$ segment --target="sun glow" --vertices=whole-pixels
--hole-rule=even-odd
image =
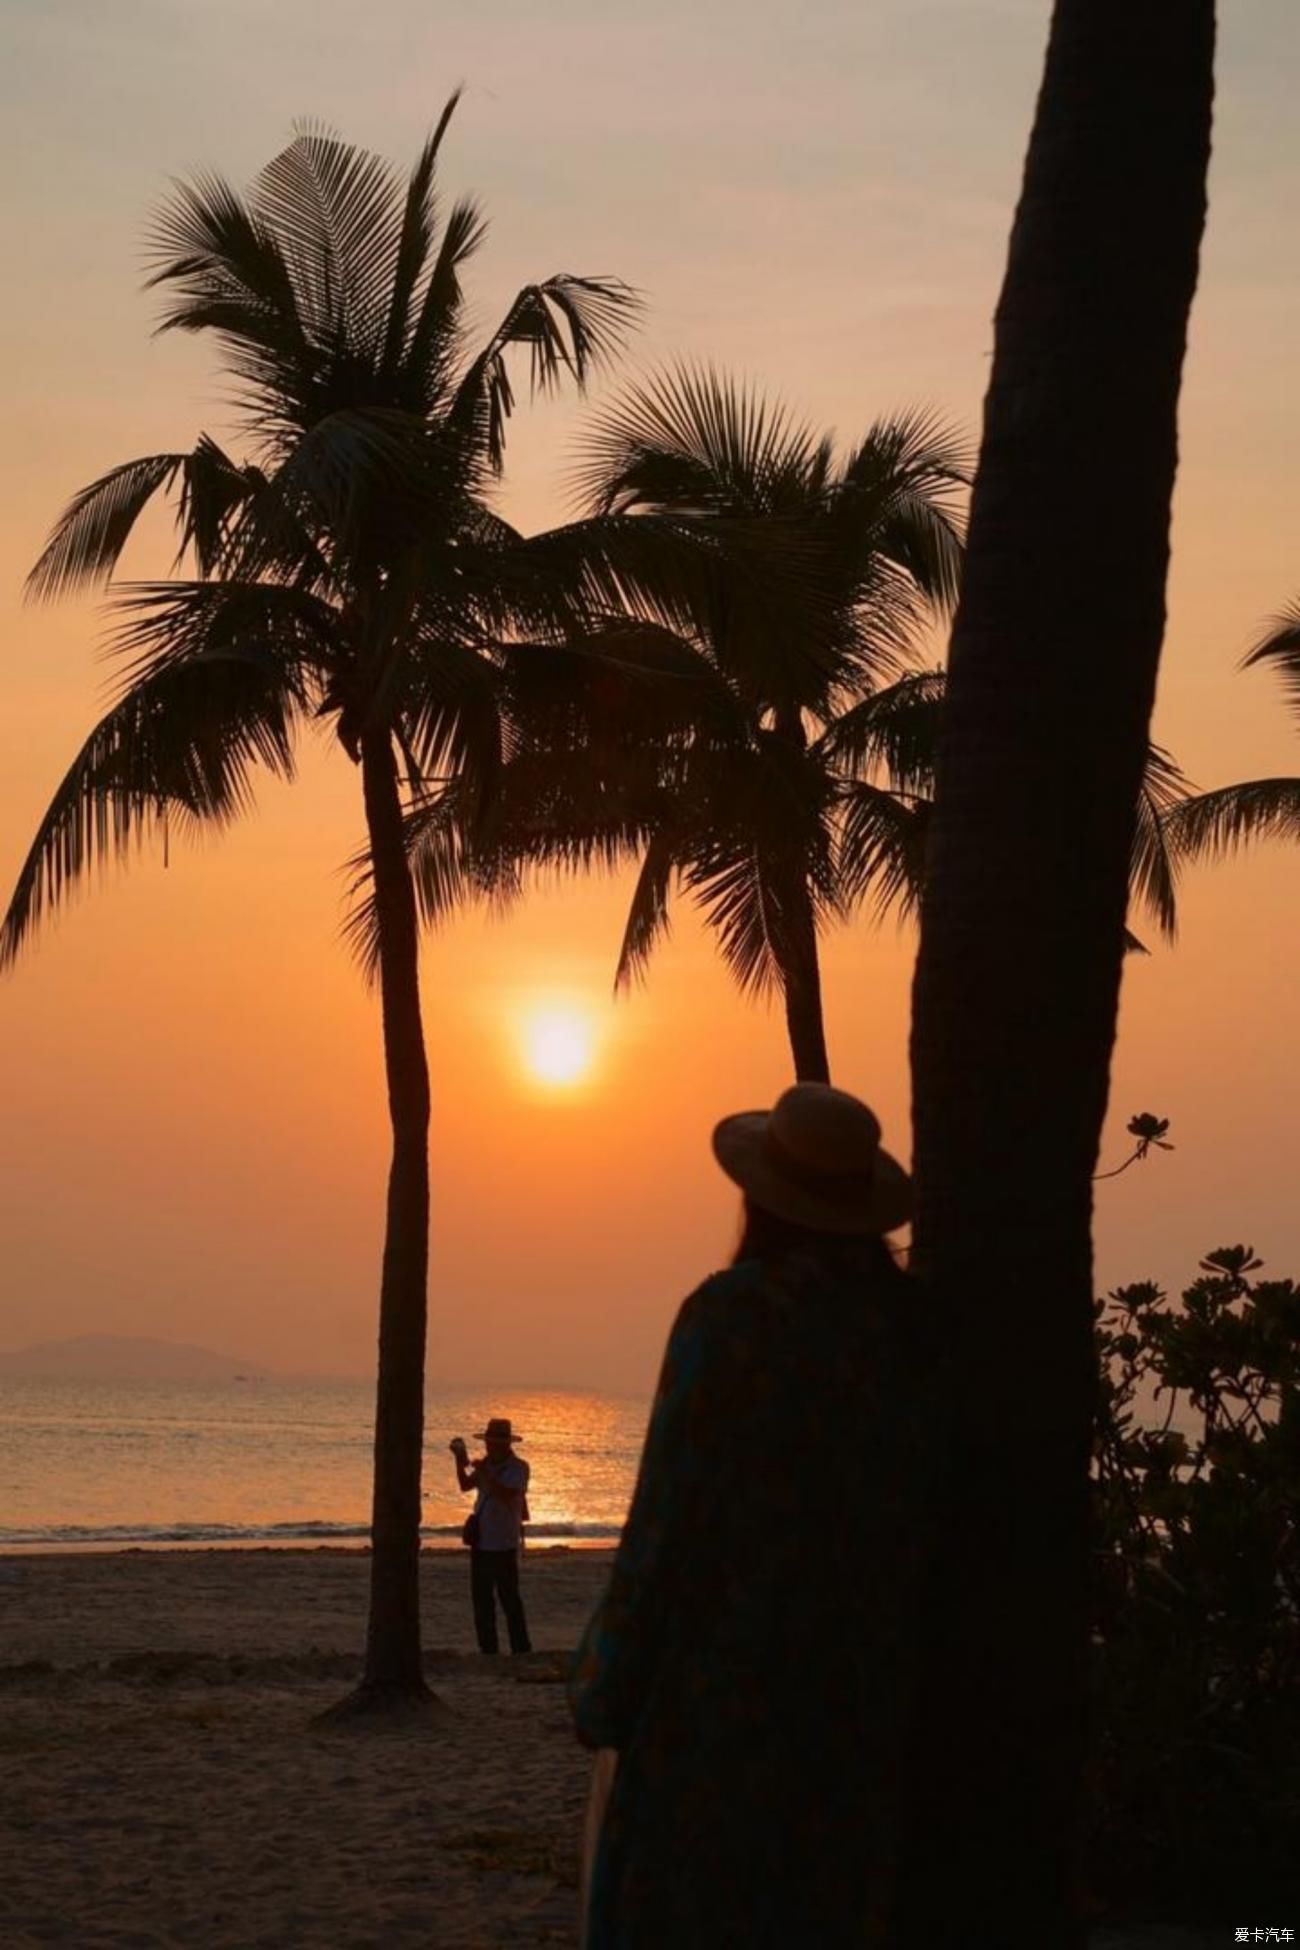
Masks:
[[[532,1010],[525,1019],[523,1026],[523,1053],[527,1068],[539,1081],[555,1087],[567,1087],[577,1083],[590,1071],[594,1053],[594,1027],[590,1018],[573,1006],[546,1005]]]

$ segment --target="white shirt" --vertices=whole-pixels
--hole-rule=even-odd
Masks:
[[[477,1494],[475,1508],[479,1521],[478,1548],[482,1550],[517,1550],[522,1542],[522,1514],[530,1473],[530,1465],[522,1458],[512,1455],[501,1462],[487,1461],[480,1466],[480,1477],[491,1479],[497,1488],[489,1490],[487,1480],[481,1481]]]

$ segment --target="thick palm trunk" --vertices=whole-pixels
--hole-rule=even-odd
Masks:
[[[1091,1193],[1116,1022],[1130,845],[1162,637],[1179,384],[1203,223],[1212,89],[1213,0],[1059,0],[1003,290],[961,602],[953,639],[914,1004],[915,1157],[920,1191],[915,1261],[940,1308],[953,1360],[952,1438],[930,1599],[920,1624],[925,1690],[913,1732],[905,1846],[893,1943],[911,1942],[920,1916],[928,1945],[1079,1945],[1079,1841],[1088,1693],[1088,1469],[1095,1372],[1092,1336]]]
[[[419,1568],[429,1209],[428,1144],[430,1097],[419,1000],[417,914],[404,845],[396,766],[390,737],[383,730],[365,733],[361,742],[361,763],[378,924],[385,1065],[393,1138],[380,1302],[379,1355],[375,1433],[370,1606],[362,1695],[380,1699],[424,1697],[419,1606]]]

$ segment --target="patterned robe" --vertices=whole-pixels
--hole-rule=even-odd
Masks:
[[[579,1736],[589,1747],[618,1749],[618,1767],[592,1870],[587,1943],[594,1950],[809,1950],[870,1943],[876,1927],[869,1904],[888,1851],[907,1662],[903,1601],[918,1567],[918,1499],[923,1493],[928,1374],[922,1296],[880,1254],[846,1242],[820,1256],[742,1262],[705,1282],[683,1305],[670,1337],[631,1508],[606,1593],[582,1640],[569,1693]]]

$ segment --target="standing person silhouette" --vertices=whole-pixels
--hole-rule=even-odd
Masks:
[[[464,1439],[457,1437],[450,1444],[461,1492],[476,1492],[476,1503],[462,1533],[471,1550],[471,1591],[477,1643],[482,1654],[495,1655],[499,1650],[496,1611],[498,1597],[506,1619],[512,1655],[530,1652],[531,1648],[519,1579],[522,1527],[528,1516],[527,1494],[530,1465],[514,1453],[514,1444],[522,1439],[508,1418],[494,1417],[474,1439],[485,1442],[486,1455],[470,1463]]]
[[[598,1753],[588,1825],[584,1920],[588,1950],[777,1950],[870,1943],[878,1865],[887,1863],[904,1694],[914,1672],[902,1599],[920,1568],[919,1509],[927,1402],[923,1304],[882,1237],[910,1218],[910,1178],[880,1146],[880,1124],[864,1103],[827,1085],[797,1084],[771,1110],[727,1117],[712,1135],[716,1159],[744,1193],[743,1232],[732,1266],[706,1280],[682,1305],[669,1339],[632,1502],[606,1591],[580,1645],[569,1692],[579,1738]]]

